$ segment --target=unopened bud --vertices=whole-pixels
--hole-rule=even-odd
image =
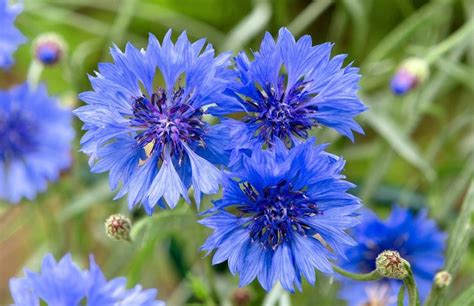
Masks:
[[[402,279],[408,276],[409,272],[408,269],[410,266],[408,262],[400,256],[400,255],[397,251],[387,250],[379,254],[376,259],[376,268],[380,275],[384,277],[398,279]]]
[[[429,68],[428,64],[424,59],[418,58],[408,58],[402,62],[391,81],[391,89],[394,94],[399,95],[403,95],[413,89],[418,85],[425,81],[428,76],[429,72]]]
[[[105,225],[106,234],[111,238],[117,240],[125,240],[130,241],[131,221],[126,217],[120,214],[114,214],[107,218]]]
[[[234,291],[232,296],[233,304],[235,306],[245,306],[249,304],[250,300],[250,294],[248,289],[244,288],[239,288]]]
[[[446,271],[441,271],[436,274],[434,279],[435,285],[439,288],[444,288],[448,287],[451,283],[452,279],[452,277],[450,273]]]
[[[39,36],[35,41],[33,47],[34,55],[37,61],[46,66],[52,66],[61,61],[66,51],[66,44],[62,38],[62,37],[54,33],[47,33]]]

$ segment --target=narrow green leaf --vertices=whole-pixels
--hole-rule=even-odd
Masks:
[[[461,306],[474,305],[474,285],[471,285],[471,286],[458,296],[450,305],[451,306]]]
[[[373,110],[364,114],[364,118],[372,127],[378,133],[390,144],[393,150],[415,167],[419,169],[430,182],[436,177],[436,173],[431,166],[421,154],[414,143],[402,133],[402,128],[398,126],[389,118]]]
[[[66,204],[65,208],[61,211],[57,217],[57,221],[61,223],[67,221],[73,217],[84,212],[90,207],[95,204],[106,200],[112,198],[112,193],[109,186],[108,180],[103,180],[98,183],[95,187],[80,195],[76,198],[72,200],[69,204]]]
[[[221,49],[226,50],[234,50],[242,48],[242,47],[263,30],[269,21],[272,13],[272,9],[269,1],[265,0],[255,0],[255,4],[254,8],[248,16],[247,16],[228,33],[227,37],[221,46]]]
[[[307,6],[300,14],[296,16],[292,22],[288,25],[288,29],[296,36],[302,32],[312,23],[332,4],[332,0],[317,0],[319,1],[314,1]]]

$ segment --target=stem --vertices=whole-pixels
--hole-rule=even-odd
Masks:
[[[282,297],[284,293],[284,289],[283,288],[279,282],[277,282],[273,288],[271,290],[266,296],[262,304],[262,306],[274,306]]]
[[[398,295],[398,299],[397,304],[399,306],[403,306],[404,304],[405,287],[404,283],[400,288]]]
[[[428,63],[430,64],[434,62],[446,52],[455,47],[459,43],[468,39],[470,35],[474,32],[474,20],[470,20],[470,21],[466,23],[459,29],[456,32],[440,43],[433,49],[429,52],[425,58]]]
[[[43,65],[37,61],[38,60],[33,59],[30,64],[27,74],[27,80],[32,88],[36,88],[40,80],[43,69]]]
[[[354,280],[363,281],[373,281],[378,280],[382,278],[378,272],[379,271],[375,270],[369,273],[363,274],[353,273],[345,270],[337,266],[333,265],[333,269],[338,273],[344,276]]]
[[[133,17],[136,8],[137,0],[123,0],[119,11],[116,17],[110,36],[111,41],[116,42],[114,43],[120,44],[124,34],[125,34],[130,23]]]
[[[409,306],[419,306],[420,302],[418,293],[416,283],[414,279],[412,271],[409,265],[405,265],[409,272],[409,275],[403,280],[404,286],[407,288],[409,300]]]

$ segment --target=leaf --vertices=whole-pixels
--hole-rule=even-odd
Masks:
[[[471,285],[471,286],[458,296],[450,305],[451,306],[461,306],[474,305],[474,285]]]
[[[395,124],[392,120],[380,113],[376,113],[372,108],[372,110],[364,114],[364,118],[372,127],[376,131],[390,144],[393,150],[415,167],[419,169],[429,181],[433,181],[436,177],[436,173],[431,166],[421,154],[415,144],[401,132],[403,129]]]
[[[269,2],[265,0],[257,0],[254,8],[249,15],[248,15],[238,24],[232,29],[223,43],[221,49],[226,50],[233,50],[240,49],[254,37],[263,30],[269,21],[272,13],[271,6]]]
[[[65,209],[62,210],[57,217],[58,222],[63,222],[67,221],[75,216],[84,212],[90,207],[95,204],[106,200],[112,198],[112,193],[109,186],[108,180],[102,180],[93,188],[84,193],[79,195],[68,204],[66,204]]]

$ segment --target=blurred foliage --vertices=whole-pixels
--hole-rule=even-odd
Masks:
[[[320,0],[267,0],[25,0],[25,12],[18,18],[17,25],[30,40],[16,52],[17,64],[10,72],[0,74],[0,87],[5,88],[24,81],[31,59],[31,42],[39,34],[53,31],[62,35],[70,46],[65,64],[44,71],[42,81],[46,82],[51,93],[59,96],[64,104],[70,107],[79,105],[76,94],[89,88],[87,74],[93,73],[99,61],[110,61],[108,49],[114,41],[121,49],[128,40],[140,47],[145,47],[148,32],[161,38],[171,27],[174,38],[184,29],[192,39],[205,37],[220,51],[256,50],[265,30],[275,34],[281,26],[287,26],[296,36],[311,34],[315,43],[335,41],[334,53],[347,53],[362,72],[361,96],[370,109],[360,120],[367,134],[357,136],[355,145],[328,130],[313,131],[320,142],[330,142],[330,152],[344,156],[347,161],[346,176],[360,187],[356,191],[366,205],[384,217],[394,202],[417,209],[425,206],[446,232],[454,228],[456,235],[451,236],[449,252],[454,253],[462,234],[464,251],[456,255],[456,264],[461,266],[447,297],[456,297],[474,281],[474,248],[465,251],[473,234],[472,196],[459,221],[460,208],[474,173],[474,113],[473,108],[474,32],[456,36],[457,30],[473,24],[474,2],[457,0],[342,0],[338,1]],[[124,200],[113,201],[106,175],[90,174],[86,156],[79,152],[80,124],[76,121],[77,135],[74,150],[75,165],[33,203],[23,203],[17,206],[0,205],[0,301],[9,303],[8,279],[20,273],[23,266],[36,268],[43,254],[50,251],[58,257],[70,251],[77,261],[87,265],[87,254],[93,253],[108,277],[123,275],[128,277],[130,286],[140,281],[145,287],[158,287],[160,297],[168,301],[168,305],[231,305],[239,280],[229,274],[225,265],[210,267],[210,259],[198,250],[209,232],[198,224],[195,209],[183,204],[173,211],[162,211],[147,219],[140,210],[130,212],[134,226],[132,234],[134,243],[110,241],[105,234],[102,224],[109,214],[120,212],[128,215]],[[412,56],[427,57],[431,64],[431,74],[427,81],[405,97],[391,95],[388,84],[400,60]],[[336,296],[338,286],[321,274],[316,286],[304,285],[303,291],[290,296],[293,305],[345,305]],[[252,305],[261,305],[265,295],[257,283],[247,288]],[[467,292],[458,299],[458,305],[472,300]]]

